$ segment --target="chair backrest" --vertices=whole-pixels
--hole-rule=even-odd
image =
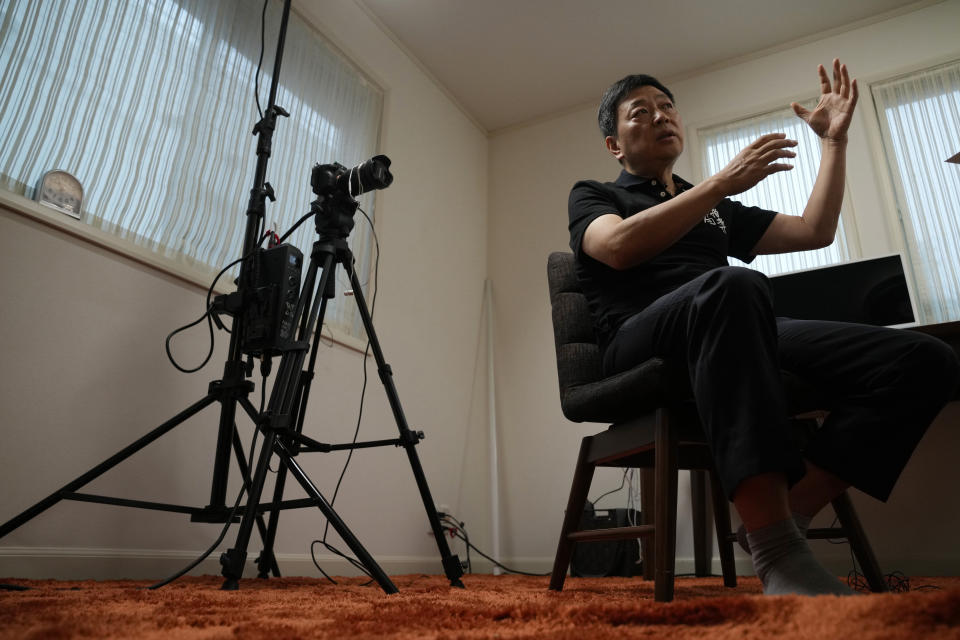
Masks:
[[[568,252],[554,252],[549,255],[547,269],[557,361],[558,377],[562,409],[565,416],[574,422],[615,422],[634,417],[640,412],[660,405],[668,395],[669,382],[664,360],[653,358],[627,371],[610,376],[604,377],[601,353],[588,305],[577,276],[575,256]]]
[[[577,276],[574,255],[568,252],[553,252],[548,258],[548,278],[561,398],[562,404],[569,389],[600,380],[603,376],[600,349],[585,295],[582,290]]]
[[[551,253],[547,261],[547,280],[550,285],[550,304],[553,314],[553,331],[554,343],[557,349],[557,370],[560,375],[560,388],[597,380],[603,377],[600,349],[587,301],[577,277],[576,260],[572,253],[559,252]]]

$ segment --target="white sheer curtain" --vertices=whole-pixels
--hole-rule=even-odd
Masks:
[[[938,322],[960,319],[960,166],[944,161],[960,151],[960,61],[871,86],[882,134],[885,152],[895,190],[901,225],[915,280],[915,289],[921,322]]]
[[[785,133],[787,137],[798,141],[799,145],[793,149],[797,154],[796,158],[781,161],[794,165],[794,169],[773,174],[751,189],[732,198],[745,204],[789,214],[801,214],[814,184],[819,166],[821,153],[819,139],[790,107],[730,123],[697,130],[702,148],[702,170],[704,176],[713,175],[723,168],[741,150],[762,135],[775,132]],[[835,242],[827,248],[810,251],[758,256],[749,266],[769,275],[843,262],[860,255],[855,235],[846,228],[852,226],[850,216],[852,208],[846,192]],[[743,264],[731,257],[731,263]],[[812,109],[814,102],[804,104]]]
[[[259,117],[254,97],[254,78],[260,50],[262,0],[0,0],[0,187],[31,197],[39,178],[49,169],[65,169],[79,178],[85,188],[83,222],[116,234],[166,257],[209,272],[239,258],[256,155],[252,129]],[[282,232],[310,209],[310,172],[315,163],[339,162],[351,167],[376,153],[383,95],[293,13],[290,19],[276,102],[291,114],[278,120],[266,178],[276,190],[277,203],[267,203],[267,227]],[[271,1],[266,9],[265,44],[259,95],[262,108],[266,108],[282,6]],[[352,241],[361,280],[366,282],[370,259],[370,233],[359,214]],[[327,313],[327,322],[357,336],[361,329],[352,304],[333,301]],[[290,240],[308,255],[315,233],[309,221]],[[360,202],[372,217],[372,194]]]

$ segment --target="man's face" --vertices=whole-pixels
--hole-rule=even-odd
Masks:
[[[634,90],[618,105],[617,122],[617,137],[606,137],[606,144],[611,153],[630,171],[644,175],[657,175],[667,166],[671,167],[683,150],[683,131],[681,118],[669,97],[656,87],[647,85]]]

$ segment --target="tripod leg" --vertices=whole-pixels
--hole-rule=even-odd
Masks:
[[[258,461],[255,474],[248,490],[248,498],[239,529],[235,546],[221,555],[222,574],[226,578],[221,588],[225,590],[237,590],[239,586],[239,580],[242,576],[247,554],[247,548],[257,514],[257,510],[274,445],[277,439],[274,431],[268,430],[265,435],[265,439]]]
[[[419,434],[413,433],[408,427],[393,380],[391,367],[386,363],[362,293],[361,285],[354,270],[348,267],[355,298],[377,364],[380,377],[383,384],[403,443],[436,541],[441,555],[442,563],[446,575],[452,586],[463,588],[464,586],[460,578],[463,574],[463,568],[458,557],[452,554],[447,543],[426,478],[415,447],[420,438]]]
[[[257,527],[264,547],[256,562],[258,569],[258,578],[267,579],[272,572],[275,578],[281,576],[273,550],[278,525],[279,509],[271,510],[269,525],[265,525],[261,514],[257,513]],[[282,500],[283,488],[285,481],[286,468],[281,467],[277,472],[277,477],[275,482],[274,503],[278,503]],[[257,411],[249,401],[244,398],[239,401],[255,423],[258,417]],[[244,468],[246,463],[242,462]]]
[[[268,578],[271,570],[275,577],[281,577],[273,551],[279,519],[280,509],[275,509],[270,512],[269,522],[265,528],[261,527],[261,538],[265,546],[256,562],[258,569],[258,578]],[[274,493],[274,503],[278,504],[282,501],[287,471],[286,466],[281,466],[276,475]]]
[[[224,393],[220,400],[221,406],[217,443],[214,458],[214,466],[211,483],[211,492],[208,510],[213,514],[219,511],[226,515],[226,498],[229,470],[230,445],[235,428],[236,405],[238,396],[232,393]],[[222,389],[241,387],[244,383],[243,367],[240,361],[240,327],[236,327],[237,331],[231,335],[230,353],[234,356],[225,365],[222,381],[216,384]]]
[[[260,568],[260,573],[257,577],[268,578],[271,571],[275,577],[280,577],[280,572],[272,551],[272,538],[268,534],[269,530],[263,519],[262,514],[256,514],[256,524],[261,538],[264,542],[265,548],[258,561]],[[249,492],[252,481],[239,437],[235,427],[233,437],[233,447],[242,479]]]
[[[90,482],[143,448],[208,406],[217,400],[214,396],[208,395],[203,398],[95,467],[80,476],[60,489],[12,519],[0,526],[0,538],[21,526],[61,500],[63,494],[73,492]]]
[[[350,549],[387,594],[397,593],[398,589],[382,569],[340,518],[289,453],[281,442],[277,442],[275,446],[279,457],[309,496],[318,502],[318,507]]]

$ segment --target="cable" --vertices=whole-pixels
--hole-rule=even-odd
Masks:
[[[266,356],[261,361],[261,400],[258,415],[262,415],[264,412],[266,404],[266,384],[268,376],[267,371],[269,367],[266,363],[270,361]],[[247,468],[251,468],[249,464]]]
[[[464,523],[455,518],[450,514],[443,513],[445,514],[440,514],[440,518],[442,522],[451,523],[461,530],[465,538],[466,568],[468,573],[472,573],[472,563],[470,557],[470,547],[469,536],[466,531]]]
[[[231,268],[245,259],[246,256],[230,263],[216,275],[213,281],[208,289],[206,299],[207,305],[205,313],[198,319],[171,332],[165,339],[165,347],[168,358],[173,366],[180,371],[184,373],[192,373],[200,370],[208,363],[213,353],[215,340],[214,338],[212,312],[212,304],[211,300],[212,292],[219,278]],[[170,343],[173,337],[179,333],[196,325],[203,321],[205,318],[208,322],[210,341],[210,346],[207,354],[203,361],[195,368],[189,369],[180,366],[171,353]]]
[[[317,568],[329,582],[335,585],[340,584],[324,571],[324,570],[317,561],[314,550],[315,545],[321,544],[332,553],[346,560],[370,579],[371,580],[360,586],[366,586],[372,583],[374,579],[365,566],[358,560],[345,554],[329,543],[324,540],[313,540],[310,547],[312,561]]]
[[[310,547],[311,557],[320,572],[333,584],[337,584],[320,566],[314,554],[314,548],[316,544],[321,544],[334,554],[347,560],[369,577],[373,578],[359,561],[346,555],[328,543],[327,538],[329,531],[330,523],[327,519],[322,539],[312,541]],[[375,242],[374,277],[373,281],[374,289],[371,301],[370,313],[371,323],[375,312],[378,289],[378,280],[380,249],[377,235],[373,224],[370,218],[362,208],[358,208],[370,226]],[[357,421],[352,443],[356,443],[358,437],[362,419],[366,388],[368,383],[368,375],[367,364],[371,344],[369,335],[363,357],[363,380]],[[340,474],[329,505],[333,507],[346,472],[352,459],[355,449],[351,448]],[[355,264],[351,263],[351,280],[355,272]]]
[[[312,540],[310,547],[310,551],[311,559],[313,563],[323,576],[332,584],[337,585],[338,583],[330,576],[324,570],[317,561],[314,550],[314,546],[317,544],[321,544],[323,542],[320,540]]]
[[[552,575],[550,572],[544,573],[537,573],[527,572],[509,568],[483,552],[469,541],[465,528],[464,523],[457,521],[450,516],[445,514],[444,520],[449,526],[454,535],[464,541],[466,545],[480,555],[505,571],[516,574],[523,575],[540,577]]]
[[[627,518],[630,525],[635,526],[638,524],[636,515],[640,512],[641,502],[641,491],[639,486],[639,477],[634,468],[628,468],[628,488],[627,511]],[[640,546],[640,541],[638,538],[635,543]]]
[[[369,352],[371,344],[368,336],[363,361],[363,371],[364,375],[357,421],[352,443],[357,441],[362,419],[366,388],[368,383],[368,372],[367,367]],[[358,207],[370,225],[375,241],[376,248],[374,274],[374,290],[371,303],[370,316],[372,322],[375,311],[378,288],[377,284],[378,278],[380,249],[378,239],[372,222],[365,212]],[[335,501],[347,469],[351,461],[354,449],[350,449],[333,494],[331,502],[331,507]],[[328,520],[324,535],[325,542],[329,524]],[[354,269],[356,264],[351,264],[349,268]],[[351,281],[355,272],[351,271]]]
[[[276,240],[277,245],[281,243],[300,226],[300,225],[311,217],[315,215],[315,212],[312,211],[302,216],[290,229],[289,229],[281,236]]]
[[[169,360],[175,368],[184,373],[192,373],[200,370],[208,363],[213,352],[214,346],[213,320],[212,313],[213,303],[211,299],[213,291],[219,279],[230,269],[237,264],[253,256],[263,242],[272,232],[262,234],[254,249],[244,256],[230,263],[215,276],[206,294],[206,311],[200,318],[171,332],[165,339],[165,349]],[[210,336],[210,346],[207,354],[201,364],[194,368],[188,369],[180,366],[173,357],[170,346],[171,341],[174,336],[202,322],[207,318]],[[228,333],[232,332],[217,321],[219,325]]]
[[[269,0],[264,0],[261,18],[261,27],[260,50],[258,64],[254,78],[255,89],[254,94],[257,108],[260,118],[263,119],[263,113],[259,99],[259,81],[262,67],[265,45],[265,16],[267,7]]]
[[[907,592],[911,590],[910,581],[901,571],[895,571],[884,576],[887,586],[891,592]],[[924,585],[923,589],[939,589],[941,588],[931,585]]]
[[[509,573],[538,577],[542,577],[551,575],[551,572],[541,573],[526,572],[510,568],[495,560],[480,550],[474,545],[471,543],[466,542],[466,538],[457,530],[454,534],[459,538],[464,540],[466,544],[482,557],[488,560],[498,567]]]
[[[834,539],[828,537],[826,541],[831,544],[845,544],[849,545],[852,569],[847,574],[847,585],[852,589],[859,592],[869,592],[871,588],[864,574],[860,572],[852,546],[847,538]],[[895,571],[881,576],[890,592],[906,592],[911,590],[909,578],[899,571]],[[829,528],[836,528],[839,523],[839,517],[835,516]],[[926,588],[938,589],[939,587],[927,585]]]
[[[183,576],[197,566],[213,552],[217,548],[224,538],[228,530],[232,523],[247,488],[247,484],[245,481],[218,537],[212,545],[196,559],[180,571],[165,579],[146,588],[152,590],[158,589]],[[255,428],[248,456],[248,469],[252,468],[254,453],[259,430]]]
[[[375,261],[375,271],[374,288],[373,301],[371,307],[371,317],[373,316],[372,311],[375,304],[376,295],[377,291],[376,286],[376,275],[378,271],[378,266],[380,250],[378,238],[374,224],[366,212],[362,208],[358,206],[358,210],[364,217],[367,221],[374,238],[376,250]]]
[[[172,365],[178,370],[183,373],[192,373],[200,370],[208,363],[213,353],[215,341],[213,329],[213,324],[211,316],[211,307],[208,306],[206,312],[198,319],[171,332],[165,339],[165,348],[167,356]],[[208,319],[209,335],[209,349],[207,354],[203,360],[197,367],[190,369],[183,367],[176,361],[171,352],[170,343],[172,339],[175,335],[192,327],[203,321],[204,319]]]
[[[591,501],[594,506],[603,498],[607,496],[623,489],[626,483],[627,475],[630,469],[625,469],[623,473],[622,481],[619,487],[615,489],[606,492],[602,494],[597,498]]]

